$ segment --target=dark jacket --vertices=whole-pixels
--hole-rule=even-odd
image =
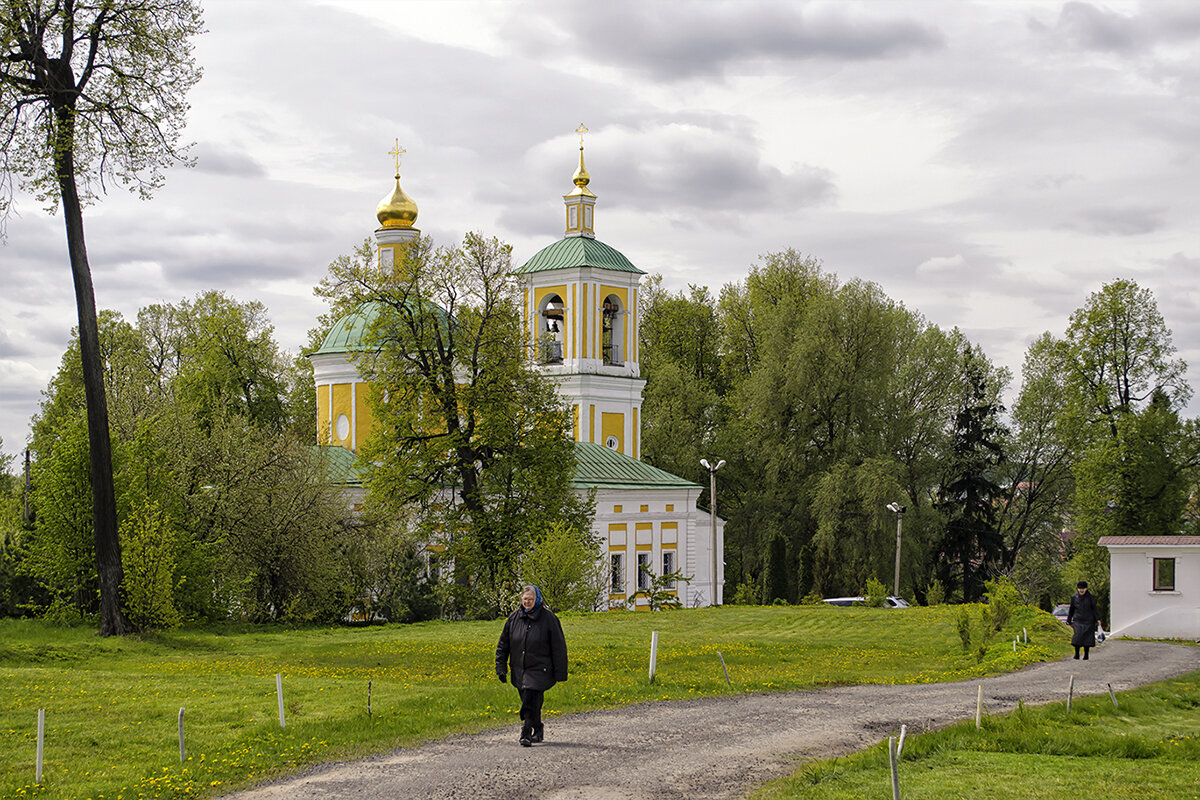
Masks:
[[[1071,598],[1066,622],[1073,627],[1072,645],[1076,647],[1090,647],[1095,646],[1095,633],[1099,618],[1095,598],[1090,591],[1084,594],[1075,593]]]
[[[568,664],[566,643],[560,622],[550,610],[539,603],[530,613],[518,608],[506,621],[496,649],[496,672],[503,680],[511,665],[511,683],[518,689],[546,690],[559,681],[566,681],[568,676]]]

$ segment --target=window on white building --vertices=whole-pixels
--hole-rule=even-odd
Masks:
[[[651,554],[646,552],[639,552],[637,556],[638,569],[637,584],[639,591],[649,590],[650,584]]]
[[[624,568],[624,554],[620,553],[612,553],[610,556],[610,591],[617,594],[624,593],[625,589]]]
[[[1175,587],[1175,558],[1155,558],[1153,561],[1153,591],[1174,591]]]
[[[665,550],[662,554],[662,575],[668,575],[676,571],[676,552],[673,550]],[[666,587],[668,589],[675,589],[675,582],[671,581]]]

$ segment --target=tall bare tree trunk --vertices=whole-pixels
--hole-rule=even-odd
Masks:
[[[75,180],[73,151],[69,143],[73,141],[72,109],[60,109],[57,115],[60,146],[57,153],[58,176],[76,299],[88,425],[95,553],[101,600],[99,632],[101,636],[129,634],[131,628],[122,611],[123,568],[117,526],[108,416],[93,286],[85,245],[82,212]]]

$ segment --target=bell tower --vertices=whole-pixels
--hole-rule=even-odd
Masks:
[[[589,189],[590,176],[584,164],[583,135],[588,130],[581,124],[579,164],[572,178],[575,189],[563,196],[566,213],[565,237],[538,252],[515,272],[524,287],[524,327],[536,363],[544,373],[556,379],[560,391],[573,406],[575,441],[598,443],[634,458],[640,458],[640,427],[641,395],[645,382],[638,371],[638,296],[640,277],[645,274],[620,252],[597,239],[594,231],[596,195]]]

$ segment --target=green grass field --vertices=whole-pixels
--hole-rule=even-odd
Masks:
[[[185,630],[121,639],[99,639],[91,630],[53,627],[37,622],[0,620],[0,797],[91,798],[96,800],[213,796],[322,761],[375,753],[452,733],[516,724],[517,693],[494,678],[494,647],[502,622],[471,622],[296,630],[244,627]],[[1031,642],[1012,651],[1013,632],[1000,633],[982,661],[962,652],[951,607],[899,610],[854,608],[730,607],[649,614],[621,613],[564,616],[563,621],[571,656],[571,679],[548,695],[548,714],[574,712],[636,702],[865,683],[916,683],[962,679],[1012,670],[1032,662],[1061,657],[1068,649],[1065,628],[1044,613],[1021,608],[1014,629],[1028,628]],[[34,785],[37,709],[47,710],[43,784]],[[647,679],[650,631],[659,631],[658,675],[654,686]],[[279,727],[274,674],[283,674],[287,728]],[[177,715],[185,707],[187,762],[178,762]],[[717,652],[728,665],[733,687],[726,687]],[[371,688],[371,715],[367,711],[368,682]]]
[[[972,721],[906,739],[899,767],[901,796],[907,800],[950,800],[984,798],[991,800],[1058,800],[1062,798],[1137,798],[1141,800],[1194,800],[1200,797],[1200,672],[1116,695],[1120,706],[1115,709],[1107,695],[1076,698],[1068,714],[1065,702],[1030,708],[985,720],[981,731]],[[811,764],[790,777],[773,783],[754,796],[756,800],[846,800],[850,798],[891,798],[891,784],[887,743],[848,757]]]

